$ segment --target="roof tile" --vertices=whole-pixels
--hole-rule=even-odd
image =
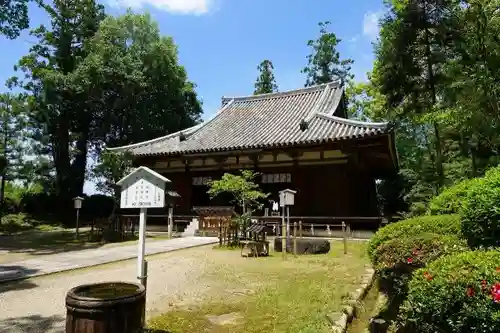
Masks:
[[[388,123],[372,123],[360,122],[335,116],[344,92],[343,87],[336,83],[331,83],[284,92],[243,97],[228,98],[223,96],[223,106],[213,118],[202,124],[156,139],[123,147],[113,148],[117,150],[129,150],[135,155],[148,155],[197,153],[243,149],[248,149],[314,143],[339,140],[352,139],[385,133],[388,129]],[[302,119],[308,123],[307,129],[302,131],[299,125]],[[179,139],[182,132],[186,138],[183,142]]]

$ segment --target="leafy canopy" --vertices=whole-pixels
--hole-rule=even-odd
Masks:
[[[350,72],[353,61],[352,59],[341,60],[337,47],[341,41],[334,32],[329,32],[328,28],[331,22],[328,21],[319,23],[320,31],[320,36],[315,40],[309,40],[307,45],[312,49],[311,54],[307,56],[308,64],[302,71],[307,77],[305,87],[331,82],[339,79],[343,82],[347,82],[353,77]]]
[[[273,71],[274,70],[273,63],[269,60],[264,60],[259,64],[258,69],[260,74],[256,81],[255,86],[254,95],[261,94],[277,92],[278,89]]]
[[[20,35],[21,31],[29,27],[28,6],[29,0],[3,0],[0,5],[0,34],[1,34],[10,39],[14,39]]]
[[[222,193],[227,193],[231,194],[238,205],[243,208],[243,213],[246,213],[247,209],[257,208],[258,210],[262,205],[261,200],[265,199],[268,195],[260,191],[258,185],[253,181],[258,174],[250,170],[242,170],[240,175],[236,175],[228,173],[225,173],[220,180],[210,181],[208,193],[212,198]]]
[[[116,191],[117,189],[116,183],[130,172],[131,172],[133,167],[132,162],[132,157],[129,152],[119,153],[111,151],[104,151],[100,156],[99,163],[93,168],[93,176],[96,181],[96,186],[98,190],[104,193],[117,195]]]

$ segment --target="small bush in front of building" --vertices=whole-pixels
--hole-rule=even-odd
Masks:
[[[398,332],[410,333],[461,332],[472,332],[489,333],[500,332],[500,251],[468,251],[439,258],[425,267],[414,272],[413,276],[409,284],[407,299],[401,307],[398,319]]]
[[[436,216],[422,216],[408,219],[390,224],[378,230],[370,240],[368,246],[368,253],[374,265],[373,257],[376,250],[380,245],[392,239],[395,239],[407,236],[411,236],[426,233],[449,235],[454,235],[456,236],[460,234],[460,217],[457,215],[440,215]]]
[[[500,199],[500,168],[493,168],[488,171],[484,178],[480,179],[477,185],[469,189],[462,208],[460,212],[461,218],[461,227],[462,233],[467,240],[469,245],[474,248],[483,247],[500,246],[500,210],[498,206]]]
[[[410,234],[387,241],[377,247],[373,255],[374,267],[378,275],[381,289],[394,295],[404,296],[406,292],[408,283],[414,270],[424,267],[429,263],[444,255],[463,251],[467,249],[466,242],[454,235],[444,235],[428,233],[414,235]]]
[[[450,214],[458,214],[467,196],[468,190],[480,183],[481,178],[473,178],[471,179],[464,180],[450,187],[445,189],[438,195],[433,198],[429,203],[428,213],[431,215]]]

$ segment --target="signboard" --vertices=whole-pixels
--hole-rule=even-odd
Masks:
[[[120,208],[161,208],[165,206],[165,191],[167,183],[170,183],[170,180],[150,169],[146,167],[139,167],[121,180],[116,184],[121,186]]]
[[[170,180],[147,167],[141,166],[133,171],[116,183],[121,189],[120,208],[140,208],[139,221],[139,237],[137,263],[137,277],[142,284],[146,285],[147,276],[146,271],[147,264],[145,260],[146,218],[148,208],[160,208],[165,206],[165,191],[167,183],[170,183]]]

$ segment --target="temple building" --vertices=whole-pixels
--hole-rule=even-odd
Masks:
[[[209,120],[190,128],[148,141],[111,149],[118,151],[131,151],[137,165],[147,166],[172,180],[173,189],[181,195],[174,214],[194,215],[192,208],[196,206],[215,206],[228,205],[230,198],[222,196],[211,199],[207,193],[207,181],[219,179],[225,173],[237,173],[239,169],[252,169],[259,173],[257,180],[263,192],[270,193],[269,199],[278,201],[278,191],[288,188],[297,191],[291,216],[345,216],[374,217],[378,215],[375,181],[397,173],[398,164],[393,131],[388,123],[363,122],[347,119],[346,100],[343,86],[337,82],[276,93],[239,97],[223,97],[220,110]],[[256,213],[264,215],[264,210]]]

